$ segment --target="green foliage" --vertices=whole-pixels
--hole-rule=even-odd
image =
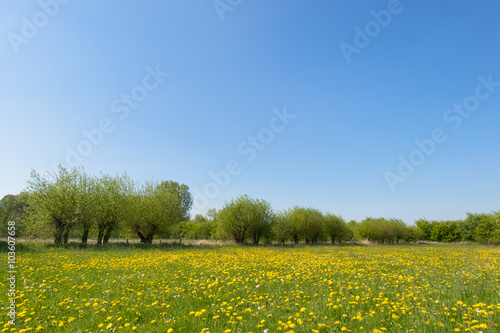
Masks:
[[[460,230],[460,225],[459,221],[440,221],[442,222],[433,221],[431,224],[432,228],[431,235],[431,240],[441,242],[446,242],[461,241],[462,237]]]
[[[476,242],[483,243],[494,242],[494,234],[498,228],[498,222],[494,214],[488,214],[484,213],[478,214],[467,213],[467,217],[464,222],[468,230],[470,230],[472,240]]]
[[[319,211],[315,209],[296,206],[287,212],[286,217],[290,220],[293,227],[294,234],[293,235],[293,239],[295,243],[298,243],[299,239],[304,239],[307,244],[312,243],[317,243],[323,231],[323,214]]]
[[[431,222],[428,221],[424,219],[420,219],[415,222],[420,234],[420,240],[431,240],[431,236],[432,228]]]
[[[93,178],[89,184],[92,188],[91,192],[92,206],[89,210],[91,213],[91,219],[97,229],[97,244],[107,243],[113,232],[120,227],[125,228],[130,213],[128,210],[128,200],[132,194],[134,189],[134,184],[125,173],[123,176],[118,176],[112,177],[107,175],[103,175],[98,178]]]
[[[82,171],[78,169],[74,169],[70,171],[63,167],[59,166],[58,172],[44,177],[37,173],[33,170],[28,181],[28,208],[26,220],[29,234],[34,237],[38,237],[45,234],[50,230],[54,237],[55,244],[68,243],[69,232],[76,224],[78,220],[79,205],[78,196],[79,175]]]
[[[405,242],[415,242],[422,239],[422,233],[421,233],[419,228],[415,225],[413,225],[407,227],[407,231],[405,239],[404,238]]]
[[[174,182],[165,182],[159,183],[155,181],[145,182],[141,187],[134,190],[128,197],[128,206],[129,223],[130,227],[139,237],[142,243],[152,243],[154,235],[159,235],[165,237],[169,235],[173,225],[185,220],[191,207],[192,201],[188,187]]]
[[[285,244],[287,241],[292,240],[294,235],[297,234],[296,228],[285,212],[281,212],[275,215],[275,222],[272,227],[272,231],[276,240],[277,240],[279,244]]]
[[[422,240],[431,240],[439,242],[447,242],[468,241],[482,243],[500,243],[500,224],[498,216],[498,212],[492,214],[482,213],[467,213],[467,218],[464,220],[433,221],[421,220],[416,221],[418,237]]]
[[[359,224],[358,222],[354,220],[350,220],[347,224],[350,229],[352,233],[352,237],[351,239],[355,240],[359,240],[362,238],[360,234],[359,233]]]
[[[215,232],[216,224],[214,221],[210,221],[201,215],[197,215],[194,220],[181,222],[173,226],[171,236],[176,239],[183,239],[181,238],[198,240],[201,239],[211,239]]]
[[[370,241],[374,241],[381,242],[382,238],[382,225],[385,221],[385,219],[376,219],[369,217],[359,223],[357,230],[361,238],[366,239]]]
[[[81,237],[82,243],[86,243],[89,237],[95,235],[98,244],[107,243],[111,236],[137,234],[142,243],[152,243],[154,236],[195,239],[226,239],[232,237],[238,244],[250,239],[255,245],[264,240],[269,243],[275,240],[279,243],[304,241],[308,244],[328,239],[333,243],[365,239],[379,243],[393,243],[429,240],[440,242],[468,241],[482,243],[500,243],[500,212],[489,213],[467,213],[465,220],[439,221],[417,220],[415,226],[407,226],[402,220],[369,217],[358,223],[354,221],[346,223],[341,216],[323,213],[313,208],[297,206],[275,215],[268,202],[243,195],[225,204],[224,208],[218,211],[210,209],[205,216],[197,215],[189,221],[189,214],[193,201],[188,186],[172,181],[152,181],[139,185],[130,180],[127,175],[113,177],[106,175],[95,177],[89,176],[80,168],[67,169],[59,165],[57,172],[42,176],[33,170],[27,183],[27,190],[17,195],[7,195],[0,202],[0,236],[6,232],[6,223],[10,220],[16,220],[16,236],[26,236],[34,238],[54,237],[55,244],[68,243],[68,237]]]
[[[7,235],[7,224],[10,220],[16,222],[16,236],[19,237],[23,235],[23,227],[22,223],[27,207],[28,194],[22,191],[19,195],[7,195],[3,197],[0,201],[0,235]]]
[[[336,241],[340,243],[344,241],[350,240],[353,236],[353,232],[351,228],[347,224],[341,216],[337,216],[333,214],[326,214],[324,218],[324,225],[325,231],[331,239],[331,243],[334,244]]]
[[[258,244],[261,238],[271,238],[271,229],[274,218],[273,212],[269,203],[263,200],[252,198],[246,195],[242,195],[230,202],[227,202],[222,210],[217,213],[217,220],[221,229],[218,233],[229,235],[238,243],[244,243],[246,239],[251,238],[254,245]]]
[[[393,238],[394,236],[393,241],[395,237],[395,243],[399,243],[400,240],[406,240],[408,236],[408,231],[409,233],[408,227],[402,220],[396,219],[390,219],[389,223],[393,230]]]
[[[69,233],[75,231],[81,234],[82,243],[86,243],[92,228],[97,234],[97,244],[107,243],[110,237],[119,232],[131,234],[136,232],[143,243],[151,243],[155,235],[167,236],[171,230],[173,225],[186,219],[192,204],[192,199],[189,189],[186,185],[171,181],[158,182],[154,181],[138,186],[131,181],[127,175],[112,177],[104,174],[99,177],[90,177],[81,169],[68,170],[59,165],[58,173],[41,176],[33,170],[28,181],[28,191],[27,212],[25,220],[28,233],[31,237],[53,235],[55,244],[68,243]]]
[[[183,220],[189,220],[189,212],[191,209],[193,203],[193,199],[188,186],[184,184],[180,184],[174,181],[162,181],[158,186],[167,193],[172,194],[175,198],[175,202],[177,202],[180,206],[182,213]]]
[[[416,235],[410,235],[410,231],[407,225],[403,221],[396,219],[388,220],[384,218],[379,218],[377,219],[369,217],[362,221],[357,227],[357,231],[361,238],[367,239],[374,242],[382,243],[398,243],[402,240],[408,241],[410,238]]]

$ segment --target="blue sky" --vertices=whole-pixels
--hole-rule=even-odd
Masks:
[[[31,169],[45,174],[57,164],[82,165],[89,174],[127,172],[134,180],[169,179],[187,184],[197,196],[192,213],[204,213],[209,208],[221,208],[226,200],[244,194],[268,200],[277,211],[294,205],[309,206],[359,221],[367,216],[399,218],[410,224],[417,219],[459,219],[469,212],[500,210],[500,132],[497,127],[500,121],[500,40],[499,3],[494,1],[472,2],[374,1],[359,3],[348,1],[238,1],[234,0],[122,2],[44,0],[39,2],[3,2],[0,6],[0,159],[0,197],[23,190]],[[459,113],[454,105],[468,107]],[[220,175],[219,183],[213,180],[213,174]],[[231,174],[225,174],[229,162]]]

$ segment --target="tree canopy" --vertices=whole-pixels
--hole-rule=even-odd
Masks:
[[[172,225],[188,218],[192,203],[192,199],[188,186],[172,181],[148,181],[141,185],[133,182],[126,174],[114,176],[104,175],[93,177],[86,174],[83,169],[74,168],[70,170],[60,166],[56,173],[43,176],[33,170],[28,181],[26,225],[30,236],[35,237],[53,235],[55,243],[67,243],[70,232],[78,230],[81,234],[82,243],[86,243],[90,233],[93,229],[97,235],[97,243],[107,243],[110,237],[120,229],[122,233],[137,234],[143,243],[151,243],[155,235],[167,235]]]

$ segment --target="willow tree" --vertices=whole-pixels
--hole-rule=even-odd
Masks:
[[[294,227],[294,232],[293,239],[295,243],[298,243],[299,239],[302,238],[306,241],[307,244],[312,243],[316,243],[319,239],[323,230],[323,214],[318,210],[312,208],[295,206],[286,213],[286,218],[289,219]]]
[[[325,231],[331,239],[331,243],[334,244],[336,240],[339,243],[352,238],[352,231],[342,217],[332,214],[326,214],[324,217],[324,225]]]
[[[138,235],[142,243],[152,243],[154,235],[166,236],[170,231],[172,226],[188,218],[188,213],[192,205],[192,198],[189,189],[186,185],[171,181],[168,181],[160,183],[156,181],[150,181],[143,184],[140,188],[136,188],[132,193],[128,195],[129,221],[133,231]]]
[[[254,244],[258,244],[261,238],[270,234],[272,230],[272,224],[274,217],[270,204],[266,201],[253,198],[246,195],[242,195],[231,201],[226,203],[222,210],[217,213],[218,222],[225,234],[232,236],[237,243],[244,243],[247,238],[251,238]]]
[[[115,230],[126,223],[129,213],[127,207],[129,203],[127,200],[133,189],[133,183],[127,175],[123,173],[122,177],[118,175],[114,177],[107,175],[101,175],[101,177],[93,179],[93,194],[95,198],[93,207],[94,219],[97,230],[97,244],[107,243]]]
[[[79,175],[83,170],[74,168],[71,171],[59,165],[58,172],[47,176],[42,176],[33,170],[28,181],[28,215],[26,219],[29,224],[28,226],[32,236],[38,237],[40,234],[53,233],[55,244],[67,243],[71,229],[75,226],[78,220],[79,212],[78,193],[79,179]]]
[[[7,235],[8,225],[8,221],[16,221],[16,234],[18,237],[23,235],[23,230],[24,228],[22,224],[23,218],[27,209],[27,202],[28,196],[26,192],[22,192],[17,195],[12,195],[10,194],[3,197],[0,201],[0,235]]]
[[[76,175],[76,184],[75,188],[76,192],[76,227],[81,228],[81,242],[85,244],[87,243],[89,234],[95,220],[95,213],[94,209],[95,205],[95,194],[94,179],[80,169]]]
[[[275,221],[272,228],[275,238],[279,244],[285,244],[289,240],[294,241],[294,235],[298,235],[295,227],[291,220],[287,216],[287,212],[285,211],[283,212],[279,212],[275,217]]]

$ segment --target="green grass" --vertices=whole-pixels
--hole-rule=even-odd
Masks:
[[[73,244],[56,247],[44,244],[24,244],[17,252],[17,317],[15,326],[4,326],[9,318],[4,315],[0,318],[0,330],[40,329],[44,332],[88,332],[109,331],[172,332],[265,332],[338,332],[342,331],[361,332],[385,331],[390,332],[451,332],[455,330],[477,332],[497,332],[500,321],[500,297],[498,288],[500,277],[500,248],[471,245],[347,246],[227,246],[149,245],[116,243],[100,247],[93,245],[82,247]],[[0,307],[6,307],[8,288],[5,273],[2,269]],[[7,267],[6,253],[2,252],[3,261]]]

